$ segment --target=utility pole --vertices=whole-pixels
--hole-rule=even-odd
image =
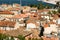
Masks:
[[[20,1],[20,5],[22,6],[21,0]]]
[[[22,1],[20,0],[20,7],[21,13],[23,13],[22,8]]]

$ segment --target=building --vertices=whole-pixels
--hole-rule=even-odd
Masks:
[[[13,13],[9,11],[0,11],[0,16],[5,17],[13,17],[14,13]]]
[[[31,8],[28,6],[23,6],[22,9],[24,13],[26,12],[30,12]]]
[[[6,30],[4,31],[9,30],[15,30],[20,27],[19,26],[16,22],[9,21],[0,21],[0,30]],[[17,27],[17,25],[18,25],[18,26]]]

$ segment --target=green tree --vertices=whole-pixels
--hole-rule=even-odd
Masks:
[[[18,39],[21,40],[25,40],[25,37],[22,35],[18,35]]]
[[[33,37],[32,40],[35,40]]]
[[[8,35],[5,40],[9,40],[9,39]]]
[[[51,15],[52,14],[50,11],[47,13]]]
[[[56,11],[52,11],[52,14],[56,14],[58,12]]]
[[[31,40],[31,38],[27,39],[30,40]]]
[[[49,10],[48,15],[49,13],[49,20],[52,14]]]
[[[0,40],[3,40],[2,34],[0,34]]]
[[[7,38],[8,37],[4,34],[0,34],[0,40],[3,40]]]
[[[60,7],[58,10],[58,13],[60,13]]]
[[[33,4],[28,5],[31,7],[37,7],[37,5]]]
[[[40,40],[43,40],[43,38],[40,38]]]
[[[10,40],[14,40],[14,37],[11,36]]]
[[[59,2],[56,2],[56,7],[59,7],[60,3],[59,5]]]
[[[46,7],[42,4],[38,4],[37,7],[37,9],[41,10],[39,9],[44,9]]]

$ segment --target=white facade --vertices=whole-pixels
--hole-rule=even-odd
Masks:
[[[36,28],[36,25],[32,23],[28,23],[27,26],[26,30],[27,29],[28,30],[34,28]]]
[[[50,27],[44,28],[45,29],[44,34],[51,34],[49,33],[54,32],[58,33],[58,29],[56,28],[59,27],[55,24],[50,24]]]
[[[0,30],[17,30],[15,29],[19,28],[19,23],[17,22],[13,28],[8,26],[6,27],[0,27]],[[18,26],[17,27],[17,25],[18,25]]]
[[[60,24],[60,17],[58,20],[57,18],[57,23]]]
[[[16,15],[20,12],[17,11],[10,11]]]

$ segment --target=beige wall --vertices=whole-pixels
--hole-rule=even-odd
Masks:
[[[13,15],[9,15],[5,14],[7,15],[4,14],[0,14],[0,16],[5,17],[13,17]]]

